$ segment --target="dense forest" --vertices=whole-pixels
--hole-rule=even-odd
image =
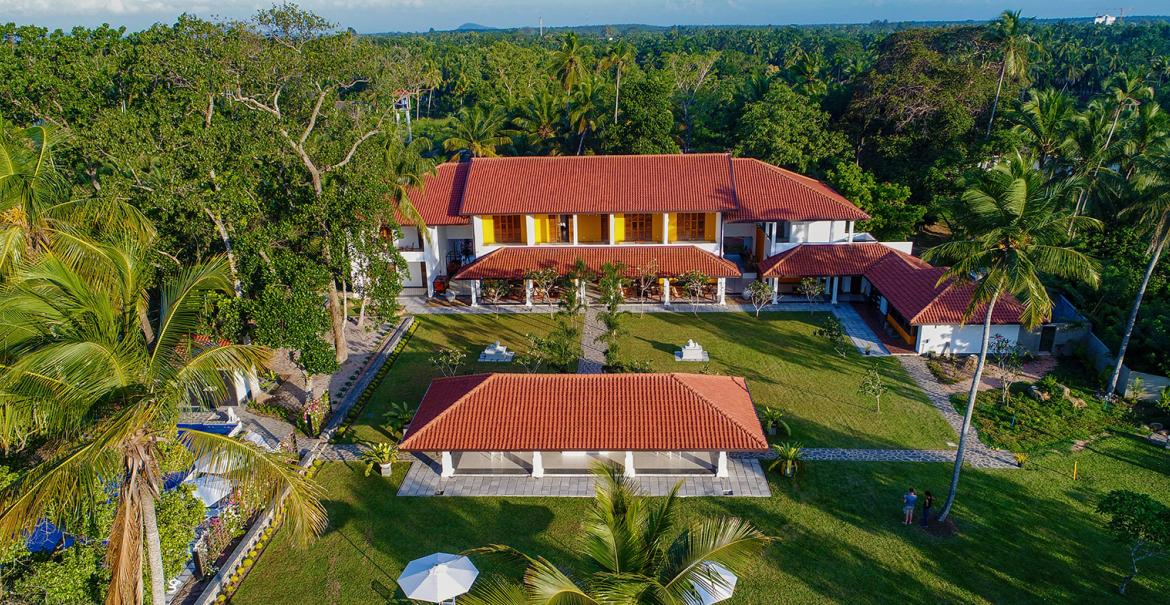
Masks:
[[[913,239],[926,246],[961,228],[948,209],[972,176],[1005,157],[1022,153],[1053,178],[1076,184],[1074,211],[1101,218],[1104,230],[1069,235],[1105,265],[1101,288],[1068,291],[1112,347],[1117,343],[1152,249],[1167,228],[1151,209],[1159,203],[1145,158],[1165,154],[1170,123],[1160,107],[1170,99],[1170,23],[1158,20],[1101,25],[1030,21],[1008,14],[991,24],[920,27],[875,25],[769,28],[594,28],[541,35],[532,30],[361,36],[288,4],[260,12],[248,22],[209,21],[188,16],[137,33],[105,27],[64,32],[11,24],[0,27],[0,104],[6,143],[49,158],[67,189],[56,196],[123,201],[140,210],[158,229],[156,279],[209,255],[228,252],[237,296],[208,299],[205,331],[298,351],[297,362],[309,373],[329,372],[343,356],[346,299],[373,313],[391,314],[400,283],[383,229],[393,229],[396,208],[411,216],[407,191],[421,181],[434,163],[459,156],[721,152],[754,157],[824,179],[874,216],[864,228],[885,240]],[[1160,344],[1170,334],[1169,271],[1159,266],[1151,279],[1128,359],[1139,369],[1170,372],[1170,356]],[[387,257],[391,263],[364,263],[355,276],[354,255]]]

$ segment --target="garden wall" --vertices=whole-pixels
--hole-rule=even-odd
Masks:
[[[1157,400],[1162,389],[1170,387],[1170,378],[1163,376],[1134,371],[1122,364],[1119,380],[1119,385],[1124,385],[1122,392],[1124,396],[1137,396],[1146,401]],[[1094,370],[1100,373],[1113,366],[1115,359],[1115,352],[1090,330],[1086,330],[1084,337],[1081,341],[1084,345],[1089,358],[1094,366]],[[1054,316],[1061,312],[1073,314],[1088,325],[1088,321],[1061,295],[1054,312]],[[1130,393],[1134,386],[1134,381],[1140,379],[1143,393]]]

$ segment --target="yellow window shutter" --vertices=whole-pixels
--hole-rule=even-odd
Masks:
[[[624,214],[614,214],[614,242],[625,242],[625,227]]]
[[[656,243],[662,241],[663,214],[658,213],[652,214],[652,238]]]
[[[668,220],[668,241],[673,242],[678,241],[678,213],[670,213]]]
[[[481,221],[483,241],[484,244],[491,244],[495,243],[494,222],[493,217],[489,215],[490,216],[482,216]]]
[[[705,240],[709,242],[714,242],[716,238],[716,224],[719,216],[715,213],[707,213],[704,220]]]

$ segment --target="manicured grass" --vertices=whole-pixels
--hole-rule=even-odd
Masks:
[[[748,313],[662,313],[632,314],[627,320],[628,331],[621,353],[627,360],[648,361],[655,371],[702,372],[703,364],[675,362],[672,354],[691,338],[708,350],[711,360],[708,370],[714,373],[744,376],[756,404],[780,407],[793,431],[792,439],[808,447],[944,449],[958,438],[893,357],[865,357],[850,347],[846,358],[835,353],[827,342],[813,334],[824,314],[796,313],[762,313],[759,319]],[[873,399],[858,393],[858,387],[871,363],[877,366],[890,390],[883,397],[879,414]]]
[[[493,315],[473,314],[433,315],[415,316],[419,327],[391,370],[377,386],[368,404],[354,423],[353,438],[358,440],[387,441],[392,437],[384,431],[386,410],[391,403],[405,401],[413,407],[418,405],[431,380],[440,374],[429,359],[440,347],[458,347],[467,353],[467,363],[461,372],[465,374],[499,371],[523,371],[510,364],[482,363],[475,361],[486,346],[498,340],[511,350],[523,350],[527,334],[543,336],[552,328],[553,322],[547,314],[529,313]]]
[[[1128,488],[1170,503],[1170,459],[1163,450],[1124,435],[1099,441],[1080,452],[1036,455],[1026,470],[964,471],[956,517],[960,535],[943,539],[900,524],[900,495],[910,486],[933,490],[942,502],[949,474],[949,464],[808,462],[796,482],[772,478],[773,498],[691,498],[680,502],[686,520],[717,515],[739,515],[778,539],[743,576],[730,605],[789,603],[1162,603],[1170,585],[1164,561],[1149,561],[1126,599],[1112,592],[1128,564],[1124,546],[1110,539],[1093,507],[1109,489]],[[362,477],[360,464],[328,463],[321,471],[331,521],[329,531],[308,549],[296,550],[281,532],[244,583],[233,602],[245,605],[290,601],[321,603],[394,603],[395,579],[407,560],[437,551],[456,552],[492,543],[505,543],[572,569],[582,565],[574,541],[588,500],[529,498],[398,498],[394,496],[406,465],[391,479]],[[519,570],[477,556],[484,578],[499,572],[517,578]],[[1071,480],[1073,462],[1077,462],[1080,480]]]

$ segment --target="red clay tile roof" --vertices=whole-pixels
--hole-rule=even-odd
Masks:
[[[669,155],[473,158],[460,213],[467,215],[547,213],[700,212],[727,212],[736,208],[730,169],[730,156],[726,154]]]
[[[463,195],[464,186],[470,165],[466,163],[444,163],[436,167],[436,173],[426,178],[422,188],[408,190],[408,196],[427,226],[460,225],[470,224],[470,218],[459,215],[459,209]],[[400,213],[396,213],[396,220],[401,225],[412,224]]]
[[[429,177],[419,197],[410,195],[429,225],[466,224],[466,216],[492,214],[672,212],[725,212],[730,223],[766,220],[864,220],[869,216],[822,182],[749,158],[732,158],[727,154],[675,154],[671,155],[475,158],[468,162],[441,164],[436,175]]]
[[[863,242],[865,243],[823,244],[800,244],[764,260],[759,267],[761,277],[817,277],[862,275],[875,263],[889,254],[902,254],[881,243]]]
[[[945,268],[926,265],[914,257],[900,254],[889,254],[876,263],[865,273],[865,277],[882,293],[893,307],[912,325],[939,324],[977,324],[983,322],[985,315],[985,307],[976,310],[971,317],[964,318],[964,314],[971,300],[973,286],[948,280],[940,285],[939,280],[945,272]],[[992,317],[992,324],[1019,324],[1022,307],[1014,297],[1006,296],[998,302]]]
[[[647,267],[652,261],[656,264],[659,277],[676,277],[692,270],[698,270],[710,277],[739,277],[743,274],[733,262],[692,245],[631,245],[569,246],[548,245],[544,246],[508,246],[499,248],[461,268],[452,278],[456,280],[475,279],[521,279],[528,271],[551,267],[562,275],[567,274],[577,259],[582,259],[592,271],[599,272],[605,263],[622,262],[627,266],[627,277],[636,277],[639,267]]]
[[[763,451],[768,448],[745,381],[738,377],[673,373],[669,374],[491,374],[434,379],[431,384],[400,446],[403,451],[670,451],[695,450]]]
[[[760,277],[818,277],[862,275],[880,291],[894,308],[912,325],[980,323],[984,317],[982,308],[964,321],[963,315],[970,301],[972,285],[952,282],[937,283],[947,269],[933,266],[918,258],[881,244],[868,242],[848,244],[801,244],[767,259],[760,264]],[[1022,307],[1016,298],[1008,296],[998,302],[991,321],[996,324],[1018,324]]]
[[[871,217],[824,183],[808,177],[750,158],[736,158],[733,162],[733,176],[738,205],[738,209],[727,216],[728,222],[834,220],[864,220]]]

